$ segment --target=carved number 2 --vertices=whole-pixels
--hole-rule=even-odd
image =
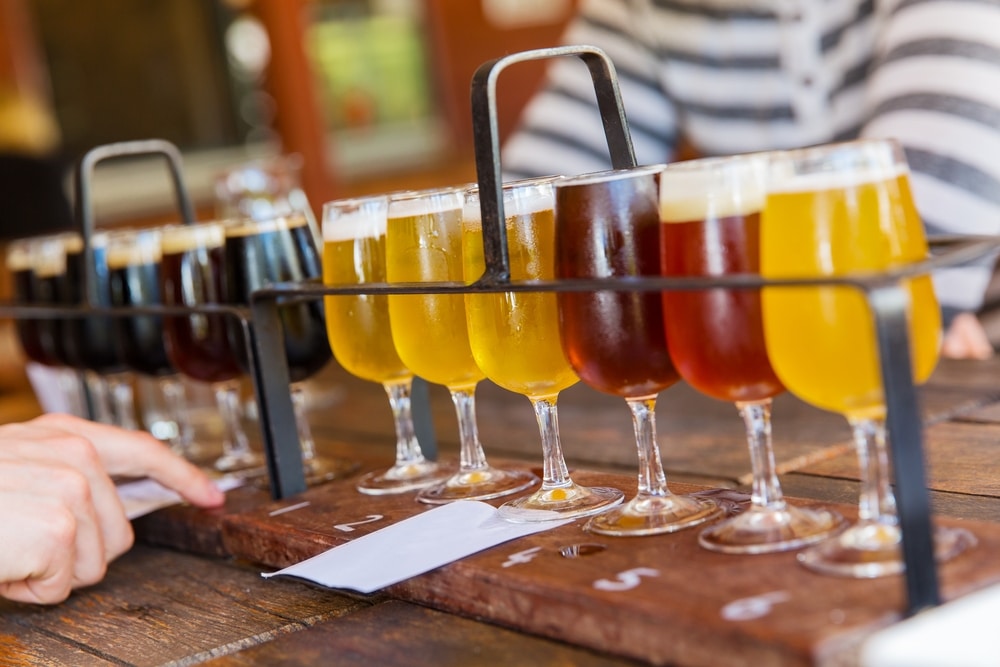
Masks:
[[[594,588],[599,590],[620,592],[632,589],[640,585],[642,576],[653,577],[659,576],[659,570],[648,568],[635,568],[621,572],[616,575],[616,581],[605,579],[596,580],[593,584]]]
[[[379,520],[383,518],[384,515],[378,514],[367,515],[366,519],[349,523],[337,524],[333,527],[343,532],[352,532],[355,530],[354,526],[361,525]]]

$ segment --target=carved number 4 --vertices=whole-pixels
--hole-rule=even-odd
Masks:
[[[618,573],[615,581],[604,579],[597,580],[593,584],[594,588],[599,590],[619,592],[629,590],[638,586],[641,582],[641,577],[654,577],[659,576],[659,570],[648,568],[635,568]]]
[[[362,525],[382,519],[384,515],[378,514],[367,515],[366,519],[349,523],[337,524],[333,527],[343,532],[352,532],[355,530],[354,526]]]

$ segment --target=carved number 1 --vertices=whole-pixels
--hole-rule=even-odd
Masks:
[[[343,532],[352,532],[355,530],[354,526],[361,525],[382,519],[384,515],[378,514],[367,515],[366,519],[354,522],[338,524],[335,525],[334,528]]]
[[[641,582],[641,577],[654,577],[659,576],[659,570],[648,568],[635,568],[618,573],[615,581],[604,579],[597,580],[593,584],[594,588],[599,590],[619,592],[629,590],[638,586]]]

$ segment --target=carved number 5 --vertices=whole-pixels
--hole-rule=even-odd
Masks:
[[[604,579],[597,580],[593,584],[594,588],[599,590],[619,592],[629,590],[638,586],[641,582],[641,577],[654,577],[659,576],[659,570],[648,568],[635,568],[618,573],[615,581]]]
[[[384,515],[378,514],[367,515],[366,519],[350,523],[336,524],[334,528],[343,532],[352,532],[355,530],[354,526],[361,525],[379,520],[383,518]]]

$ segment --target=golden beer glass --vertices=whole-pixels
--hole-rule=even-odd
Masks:
[[[525,521],[584,516],[599,512],[622,500],[623,494],[619,489],[582,487],[570,478],[560,442],[556,404],[559,392],[577,383],[578,378],[562,351],[555,293],[520,291],[466,294],[465,301],[469,335],[475,360],[488,379],[504,389],[526,396],[533,406],[542,441],[543,457],[542,486],[532,494],[508,501],[500,507],[500,515],[510,520]],[[550,280],[554,278],[554,252],[553,177],[508,183],[503,189],[506,236],[511,279],[515,281]],[[463,224],[463,255],[465,280],[470,283],[481,277],[485,268],[482,220],[478,188],[466,191]]]
[[[527,471],[498,469],[488,463],[478,435],[475,412],[475,388],[484,377],[472,354],[466,322],[464,294],[433,293],[430,286],[427,292],[388,295],[389,314],[392,337],[397,353],[407,368],[427,381],[447,386],[455,405],[460,435],[460,469],[443,483],[423,489],[417,499],[431,505],[462,499],[490,499],[522,491],[537,482],[537,477]],[[389,283],[450,283],[463,286],[462,235],[463,186],[398,193],[390,196],[386,238],[387,276]]]
[[[904,567],[900,550],[901,535],[891,486],[885,435],[885,407],[873,318],[863,293],[852,287],[823,286],[763,289],[763,309],[766,344],[772,365],[785,386],[801,399],[820,408],[843,414],[850,423],[859,460],[861,483],[858,521],[848,529],[799,553],[799,561],[809,569],[828,574],[869,578],[899,573]],[[908,166],[898,145],[890,141],[864,140],[781,153],[770,160],[768,193],[761,219],[761,273],[768,278],[835,277],[851,273],[884,271],[923,260],[929,255],[924,232],[911,195]],[[941,329],[940,311],[929,275],[904,280],[910,299],[908,322],[914,383],[924,383],[933,371],[939,353]],[[939,527],[934,532],[936,558],[944,560],[958,555],[975,541],[968,531]]]
[[[363,493],[377,495],[410,491],[443,481],[454,471],[426,459],[415,434],[410,397],[413,375],[399,357],[393,344],[389,321],[388,298],[385,294],[360,294],[356,295],[329,295],[324,298],[327,331],[333,354],[340,365],[354,376],[382,384],[388,394],[397,438],[395,463],[389,469],[366,474],[355,485]],[[384,194],[368,197],[327,202],[323,208],[323,283],[329,286],[347,286],[386,282],[386,257],[385,253],[388,199]]]

